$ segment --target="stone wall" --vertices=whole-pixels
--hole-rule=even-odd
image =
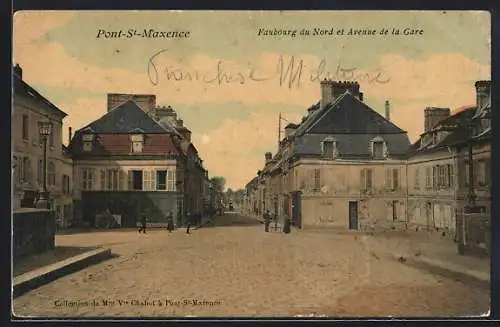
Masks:
[[[13,216],[13,255],[14,259],[21,258],[30,255],[46,252],[54,249],[55,243],[55,219],[53,213],[47,210],[35,209],[19,209],[14,211]]]

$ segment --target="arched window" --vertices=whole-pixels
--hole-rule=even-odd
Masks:
[[[370,147],[372,158],[378,160],[385,159],[387,156],[387,145],[384,139],[383,138],[378,136],[378,137],[373,138],[370,142]]]
[[[331,137],[327,137],[321,142],[321,146],[322,156],[327,159],[332,159],[336,158],[339,154],[337,146],[337,140]]]

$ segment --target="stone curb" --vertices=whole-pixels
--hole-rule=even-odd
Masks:
[[[99,248],[52,264],[26,273],[16,277],[13,280],[13,297],[15,298],[27,292],[39,287],[65,275],[67,275],[107,259],[111,258],[111,250],[106,248]]]
[[[467,284],[472,284],[490,290],[490,275],[487,273],[475,270],[465,269],[463,267],[450,263],[421,256],[417,257],[411,257],[399,255],[395,255],[394,258],[400,262],[412,267],[425,270],[444,277],[463,282]]]

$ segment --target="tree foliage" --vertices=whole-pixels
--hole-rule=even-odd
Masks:
[[[224,177],[220,176],[215,176],[210,178],[210,182],[211,182],[213,186],[215,191],[222,193],[224,192],[226,181]]]

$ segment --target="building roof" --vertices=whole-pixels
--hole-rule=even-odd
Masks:
[[[14,94],[20,96],[30,99],[35,102],[41,105],[54,113],[63,117],[67,116],[67,114],[52,103],[27,83],[24,81],[17,75],[13,73],[13,86]]]
[[[149,134],[156,133],[161,133],[176,134],[178,133],[167,124],[160,124],[157,122],[146,113],[133,101],[130,100],[109,111],[106,114],[76,132],[82,132],[87,130],[93,133],[111,133],[118,134],[145,133]]]
[[[370,141],[379,136],[386,142],[388,151],[390,157],[398,157],[405,156],[411,144],[405,131],[401,129],[354,96],[350,92],[346,92],[324,108],[319,110],[319,103],[312,106],[313,110],[304,122],[299,126],[294,135],[293,151],[289,156],[316,157],[322,155],[321,143],[326,137],[333,138],[336,142],[340,157],[346,159],[365,159],[371,157],[370,148]]]
[[[335,101],[326,107],[313,117],[308,125],[302,133],[317,133],[322,134],[337,133],[335,134],[344,133],[381,134],[396,134],[407,133],[354,96],[350,92],[346,92]]]

